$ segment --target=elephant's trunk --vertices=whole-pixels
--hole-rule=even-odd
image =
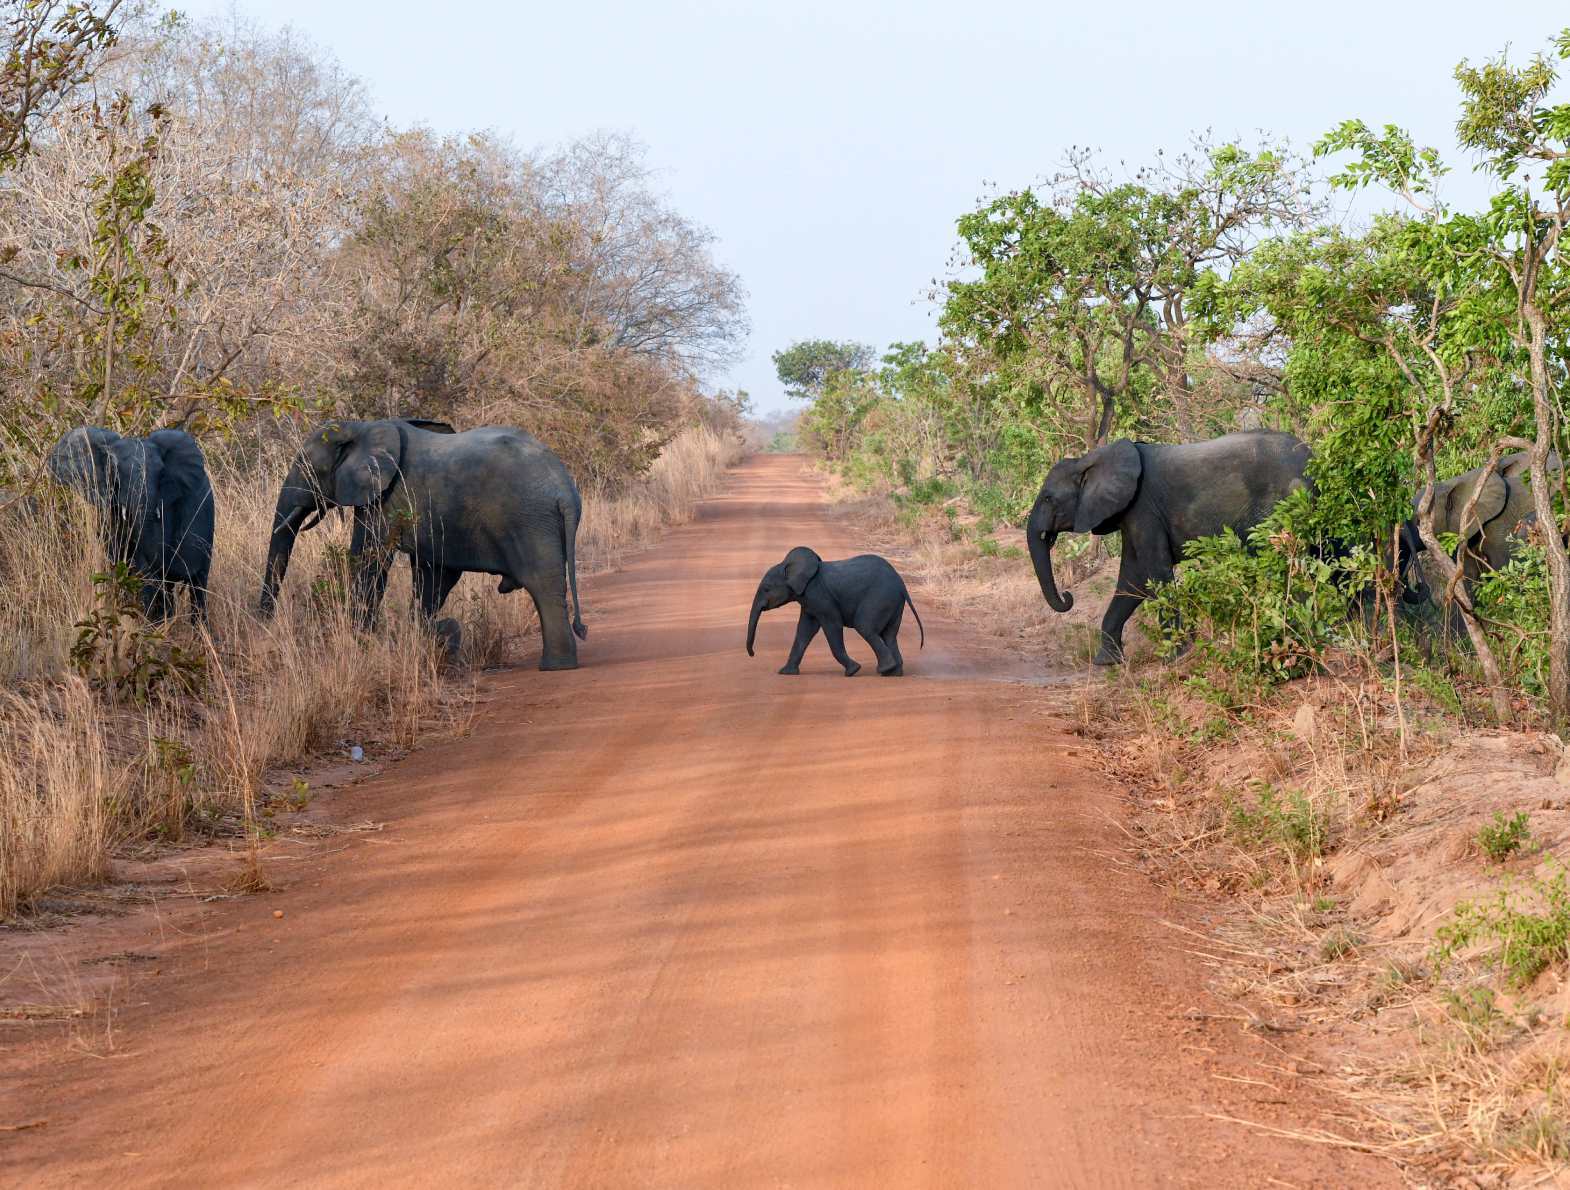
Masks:
[[[1059,593],[1055,580],[1052,566],[1051,551],[1058,533],[1047,526],[1047,506],[1038,503],[1031,515],[1027,528],[1027,543],[1036,575],[1046,601],[1056,612],[1065,613],[1072,608],[1074,600],[1071,593]]]
[[[746,648],[749,656],[753,656],[756,631],[761,614],[764,609],[764,594],[760,591],[755,597],[751,608],[748,625]]]
[[[297,537],[307,516],[314,511],[320,510],[307,485],[300,480],[292,468],[281,489],[276,506],[260,597],[260,612],[265,617],[270,617],[275,610],[278,591],[285,576]]]

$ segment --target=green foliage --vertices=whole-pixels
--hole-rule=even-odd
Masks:
[[[94,574],[95,606],[87,616],[75,624],[76,635],[69,654],[72,665],[108,696],[141,705],[182,694],[197,694],[205,678],[205,658],[170,639],[163,628],[148,623],[141,614],[139,598],[142,583],[123,562],[109,572]]]
[[[1456,906],[1449,921],[1436,932],[1436,960],[1445,963],[1476,944],[1490,944],[1484,961],[1505,972],[1510,983],[1521,988],[1532,982],[1545,969],[1570,957],[1570,893],[1563,868],[1547,879],[1534,879],[1526,884],[1523,896],[1508,887],[1501,889],[1493,900],[1481,903],[1467,901]]]
[[[1495,813],[1492,823],[1484,825],[1478,832],[1477,841],[1482,852],[1493,862],[1502,863],[1531,839],[1529,814],[1523,811],[1508,817],[1502,812]]]
[[[1355,956],[1363,943],[1362,937],[1344,926],[1336,926],[1327,931],[1320,941],[1319,954],[1325,962],[1332,962]]]
[[[114,45],[119,35],[117,15],[124,0],[11,0],[0,19],[0,170],[11,166],[30,149],[35,121],[90,79],[104,52]]]
[[[874,350],[865,344],[818,339],[798,341],[772,355],[777,376],[791,398],[810,402],[817,400],[836,376],[845,373],[861,373],[870,370],[875,358]]]
[[[1300,790],[1281,791],[1261,781],[1254,787],[1252,800],[1237,798],[1228,800],[1226,824],[1229,833],[1239,845],[1251,850],[1279,850],[1298,863],[1304,863],[1324,853],[1328,835],[1328,824],[1322,811]]]
[[[1505,644],[1501,652],[1502,665],[1510,678],[1535,697],[1545,696],[1548,684],[1550,639],[1550,605],[1547,563],[1541,545],[1528,545],[1520,548],[1505,567],[1483,574],[1475,588],[1475,598],[1479,612]]]
[[[1155,615],[1147,622],[1162,654],[1170,657],[1195,634],[1198,655],[1223,670],[1273,683],[1302,676],[1322,665],[1327,651],[1351,628],[1353,596],[1371,580],[1371,555],[1360,549],[1329,561],[1296,526],[1310,519],[1312,508],[1304,492],[1284,500],[1277,510],[1250,532],[1246,546],[1232,531],[1190,543],[1175,581],[1160,586],[1150,601]]]

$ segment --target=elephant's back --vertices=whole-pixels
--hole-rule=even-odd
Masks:
[[[561,459],[545,444],[524,430],[507,426],[486,426],[472,429],[453,435],[440,435],[454,450],[471,453],[478,458],[508,459],[520,466],[536,468],[543,467],[570,480],[570,475]]]

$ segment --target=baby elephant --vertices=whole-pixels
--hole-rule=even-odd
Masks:
[[[802,605],[793,647],[781,674],[797,674],[804,652],[821,627],[847,678],[855,675],[861,666],[846,654],[843,630],[847,625],[856,630],[876,652],[879,674],[896,677],[903,673],[903,661],[896,639],[907,603],[916,617],[924,648],[924,628],[904,583],[891,564],[877,555],[862,555],[845,560],[825,562],[810,548],[798,547],[765,573],[752,604],[747,635],[747,653],[754,656],[755,633],[761,613],[794,601]]]

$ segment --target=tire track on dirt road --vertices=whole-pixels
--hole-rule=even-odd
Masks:
[[[1185,913],[1141,876],[1103,858],[1116,849],[1116,792],[1077,755],[1048,690],[996,679],[1030,670],[989,654],[916,590],[930,632],[925,652],[909,644],[905,679],[877,678],[859,639],[847,641],[866,668],[847,682],[819,640],[796,678],[777,677],[795,624],[791,610],[764,617],[756,659],[743,653],[747,608],[761,571],[798,543],[841,557],[858,547],[799,460],[774,456],[747,462],[692,523],[585,592],[591,635],[576,673],[511,672],[484,679],[487,701],[469,737],[430,747],[338,798],[342,814],[385,819],[384,835],[276,872],[280,891],[213,909],[200,940],[148,940],[164,970],[116,1016],[117,1050],[95,1059],[40,1046],[11,1082],[5,1116],[47,1118],[47,1128],[0,1138],[0,1183],[48,1186],[380,1186],[390,1184],[600,1186],[1206,1186],[1394,1184],[1373,1160],[1265,1135],[1209,1117],[1241,1115],[1287,1128],[1313,1124],[1314,1099],[1212,1077],[1260,1074],[1266,1043],[1190,1011],[1207,1008],[1201,969],[1162,921]]]

